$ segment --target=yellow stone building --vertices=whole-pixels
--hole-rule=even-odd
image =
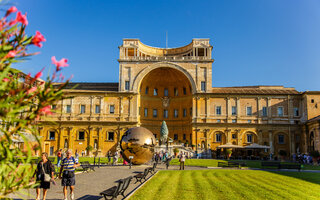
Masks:
[[[270,151],[276,155],[281,150],[285,150],[288,155],[299,152],[306,153],[313,149],[320,150],[320,134],[319,129],[320,119],[320,92],[299,92],[294,89],[281,86],[214,87],[212,87],[212,47],[207,39],[193,39],[191,43],[183,47],[166,49],[147,46],[136,39],[124,39],[122,44],[119,48],[119,83],[71,83],[64,93],[67,98],[52,106],[57,111],[54,115],[41,119],[42,125],[40,129],[43,150],[53,156],[58,149],[70,148],[80,153],[85,151],[88,146],[92,146],[93,150],[86,152],[87,154],[104,156],[109,150],[114,151],[122,134],[129,128],[142,125],[152,131],[159,140],[161,122],[166,120],[169,130],[169,137],[173,139],[175,144],[183,143],[199,152],[205,152],[216,149],[219,145],[230,144],[245,146],[255,143],[270,146]]]

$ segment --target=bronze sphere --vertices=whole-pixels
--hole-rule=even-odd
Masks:
[[[133,156],[132,160],[132,164],[137,165],[143,164],[147,162],[151,159],[154,154],[154,147],[156,143],[156,140],[152,132],[145,128],[141,127],[136,127],[130,129],[125,132],[121,139],[120,146],[122,153],[123,158],[127,161],[130,162],[130,157]]]

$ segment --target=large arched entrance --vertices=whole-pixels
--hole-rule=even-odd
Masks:
[[[189,79],[181,72],[179,70],[167,67],[160,67],[151,71],[142,79],[139,90],[140,98],[140,120],[141,126],[146,127],[154,133],[158,140],[160,137],[160,129],[162,121],[166,121],[169,131],[169,137],[173,139],[175,143],[186,143],[190,144],[192,130],[191,126],[192,114],[192,88]]]

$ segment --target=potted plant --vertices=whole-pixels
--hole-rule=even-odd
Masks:
[[[187,140],[185,143],[186,148],[187,147],[188,147],[189,142]]]
[[[227,149],[225,150],[227,157],[228,161],[229,160],[232,154],[232,149]]]
[[[318,165],[318,161],[317,163],[318,158],[320,155],[319,151],[312,151],[308,154],[312,157],[313,163],[313,165]]]
[[[281,150],[280,149],[279,154],[281,157],[281,161],[284,161],[287,155],[287,152],[285,150]]]
[[[90,145],[89,145],[86,147],[87,153],[88,156],[89,154],[93,149],[94,148]]]
[[[178,148],[174,148],[173,150],[175,157],[176,157],[179,152],[179,149]]]

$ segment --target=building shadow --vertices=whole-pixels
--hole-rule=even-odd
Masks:
[[[79,198],[76,199],[78,200],[98,200],[104,198],[101,196],[89,195],[85,195]]]
[[[272,170],[268,171],[265,172],[267,172],[289,177],[298,179],[312,183],[320,185],[320,173],[318,172],[306,172],[300,171],[302,172],[294,171],[279,171]]]

